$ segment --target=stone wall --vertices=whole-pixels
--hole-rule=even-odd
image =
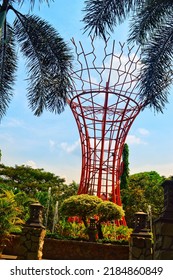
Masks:
[[[4,254],[9,255],[13,255],[15,256],[19,255],[20,240],[20,236],[18,235],[12,235],[11,233],[10,238],[10,239],[6,247],[4,248],[3,253]]]
[[[42,251],[44,242],[44,238],[46,233],[46,230],[41,228],[37,228],[25,226],[20,237],[20,243],[18,249],[18,259],[31,260],[38,260],[42,259]]]
[[[154,229],[154,235],[155,239],[154,246],[154,259],[165,260],[173,260],[173,221],[167,220],[163,218],[161,220],[161,218],[156,221],[155,220]]]
[[[74,260],[79,259],[93,259],[122,260],[128,260],[129,256],[129,245],[122,245],[100,244],[93,242],[89,242],[65,240],[61,240],[46,238],[44,239],[43,254],[42,259],[51,259],[58,260],[69,259]],[[20,236],[11,236],[11,242],[8,247],[7,246],[3,254],[17,255],[19,260],[23,254],[23,250],[20,246]]]
[[[156,220],[155,219],[153,227],[154,241],[154,259],[157,260],[173,260],[173,179],[171,180],[167,180],[163,183],[164,193],[164,207],[163,212],[160,217]]]
[[[151,235],[150,238],[143,237],[139,235],[140,236],[136,236],[132,234],[130,240],[129,258],[129,259],[134,260],[148,260],[153,259],[153,255],[152,244]]]
[[[52,259],[61,260],[65,259],[70,260],[91,260],[89,259],[96,260],[102,260],[128,260],[129,258],[129,246],[127,245],[120,245],[104,244],[100,244],[95,242],[91,242],[64,240],[49,239],[45,239],[43,250],[43,258],[46,259]]]

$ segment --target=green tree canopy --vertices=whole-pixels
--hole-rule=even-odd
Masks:
[[[47,191],[49,187],[55,188],[57,189],[65,186],[62,185],[65,183],[65,179],[55,175],[54,173],[44,171],[44,169],[33,169],[32,167],[23,165],[19,166],[17,165],[14,167],[6,166],[2,164],[0,166],[0,182],[4,182],[14,190],[14,192],[21,191],[23,191],[30,196],[33,197],[40,191]]]
[[[117,220],[121,219],[124,214],[125,214],[121,206],[119,206],[116,204],[112,202],[108,201],[103,201],[97,205],[97,215],[99,216],[99,220],[100,222],[104,222],[108,221]]]
[[[4,190],[12,191],[15,195],[16,200],[17,204],[22,207],[22,217],[25,221],[28,217],[29,211],[29,204],[34,201],[37,200],[44,206],[45,218],[48,219],[48,228],[51,229],[52,225],[56,202],[58,201],[60,206],[63,200],[77,193],[78,185],[73,181],[69,186],[65,183],[65,179],[58,176],[50,172],[47,172],[42,169],[34,169],[28,166],[19,166],[11,167],[0,164],[0,187]],[[49,206],[49,212],[46,211]],[[48,193],[50,189],[50,194]],[[45,216],[48,214],[48,217]]]
[[[97,205],[97,210],[96,208],[97,214],[99,218],[97,222],[97,227],[99,239],[102,239],[104,236],[102,230],[101,222],[113,221],[121,219],[124,215],[125,214],[121,206],[119,206],[116,204],[112,202],[108,201],[103,201]]]
[[[164,182],[165,178],[164,176],[160,176],[157,172],[153,171],[149,172],[143,172],[132,175],[129,176],[129,178],[128,189],[124,189],[121,191],[122,199],[125,197],[123,208],[125,211],[125,215],[128,226],[132,227],[133,225],[134,213],[140,211],[148,212],[148,207],[150,204],[153,218],[157,218],[161,213],[163,209],[163,202],[164,200],[162,183]]]

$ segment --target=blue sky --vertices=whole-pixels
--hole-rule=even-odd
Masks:
[[[35,117],[28,107],[26,96],[26,91],[27,85],[25,81],[25,65],[22,57],[20,54],[19,63],[19,68],[14,93],[15,93],[6,115],[2,120],[0,126],[0,147],[2,151],[2,163],[12,166],[24,164],[39,168],[43,168],[60,176],[65,178],[67,183],[74,181],[80,182],[81,160],[81,156],[78,130],[70,108],[66,106],[65,111],[60,115],[56,115],[46,112],[40,117]],[[146,171],[156,170],[160,175],[168,176],[173,174],[173,150],[172,146],[173,132],[172,126],[173,110],[173,90],[171,90],[169,101],[163,114],[154,114],[153,110],[147,109],[140,113],[134,122],[129,133],[127,141],[130,152],[130,174]],[[70,40],[73,36],[76,41],[81,40],[84,45],[89,45],[89,38],[83,32],[82,13],[83,1],[79,0],[54,0],[48,9],[46,4],[41,5],[40,9],[35,6],[34,13],[50,22],[69,45],[73,48]],[[125,42],[127,35],[127,24],[123,24],[112,34],[111,39],[115,39],[116,42],[120,41]],[[23,7],[22,11],[28,11],[27,7]],[[98,40],[98,46],[102,43]]]

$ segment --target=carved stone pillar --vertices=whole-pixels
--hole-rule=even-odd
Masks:
[[[20,240],[20,246],[18,250],[19,254],[18,259],[29,260],[38,260],[42,259],[42,253],[44,241],[44,239],[46,232],[45,228],[42,224],[42,214],[43,206],[39,203],[38,202],[30,205],[30,217],[23,228]]]
[[[152,237],[147,227],[147,222],[148,216],[146,213],[142,212],[137,212],[135,215],[135,227],[134,231],[131,235],[130,239],[129,258],[131,260],[149,260],[153,258],[152,251]]]
[[[156,220],[155,220],[153,225],[154,243],[154,259],[163,260],[173,260],[173,179],[171,180],[167,180],[163,183],[164,193],[164,207],[163,212],[160,217]]]

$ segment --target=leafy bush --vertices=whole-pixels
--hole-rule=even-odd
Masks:
[[[98,205],[96,211],[97,209],[97,214],[99,217],[99,221],[101,222],[106,221],[117,220],[121,219],[124,214],[124,212],[121,206],[119,206],[116,204],[112,202],[108,201],[103,201]]]
[[[104,237],[101,224],[103,222],[115,220],[117,220],[121,219],[124,214],[123,208],[114,203],[109,201],[102,201],[97,207],[97,214],[99,218],[97,223],[97,227],[99,239],[103,239]]]
[[[24,222],[20,219],[21,211],[20,207],[17,206],[17,203],[15,199],[15,196],[12,191],[9,191],[1,190],[0,195],[0,240],[0,244],[6,243],[8,240],[9,235],[11,232],[20,230],[21,226],[21,224]]]
[[[102,202],[102,200],[96,196],[94,196],[86,194],[83,194],[79,195],[75,195],[68,198],[62,203],[60,210],[62,215],[67,217],[74,216],[80,216],[84,223],[87,229],[88,224],[87,223],[87,217],[91,217],[93,215],[97,213],[97,211],[96,209],[98,204]]]
[[[88,234],[83,222],[77,221],[70,222],[67,220],[63,219],[61,220],[60,220],[56,227],[56,232],[54,233],[47,232],[46,237],[51,238],[55,238],[61,240],[67,239],[68,240],[79,240],[88,241]],[[101,225],[104,238],[100,239],[99,239],[97,235],[96,241],[100,243],[124,244],[128,244],[129,239],[131,232],[132,234],[132,229],[127,227],[128,226],[118,226],[113,222],[103,222]]]
[[[119,206],[112,202],[108,201],[104,201],[98,197],[86,194],[82,194],[80,195],[76,195],[69,198],[64,201],[61,207],[61,211],[62,215],[67,216],[65,217],[76,216],[82,217],[81,218],[84,223],[85,227],[89,230],[89,226],[87,222],[87,218],[91,218],[93,214],[94,215],[97,215],[97,223],[96,223],[98,234],[98,238],[101,239],[105,236],[103,236],[102,227],[102,222],[117,220],[121,219],[124,214],[123,208]],[[71,228],[66,231],[71,231]],[[76,227],[76,225],[72,223],[75,227]]]
[[[76,221],[71,222],[67,221],[64,219],[61,219],[56,227],[56,233],[60,236],[69,239],[87,240],[88,240],[87,230],[82,221],[80,223],[79,221],[75,222]]]

